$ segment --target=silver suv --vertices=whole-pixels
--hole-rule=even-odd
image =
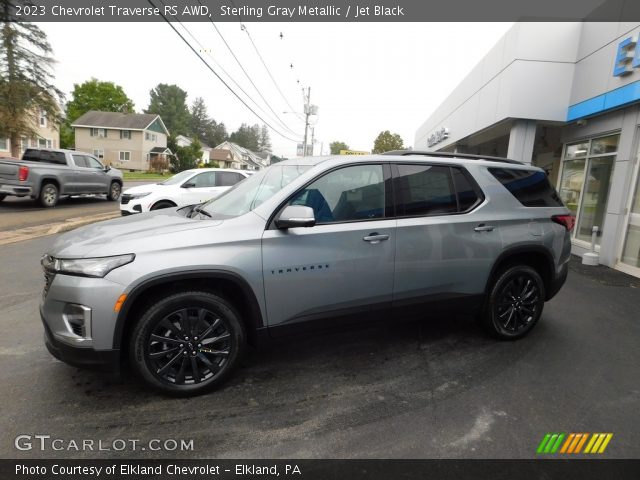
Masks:
[[[303,330],[383,320],[387,322],[462,312],[475,314],[490,333],[505,340],[526,336],[540,318],[545,302],[556,294],[566,280],[573,220],[541,169],[509,160],[466,155],[401,151],[378,156],[305,158],[282,162],[260,171],[213,200],[197,205],[168,209],[97,223],[60,236],[42,260],[46,279],[40,310],[45,329],[46,345],[54,356],[72,365],[117,370],[126,363],[151,386],[178,395],[196,394],[220,384],[237,364],[246,346]]]

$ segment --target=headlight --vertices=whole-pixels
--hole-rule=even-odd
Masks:
[[[132,193],[127,194],[125,191],[125,194],[129,195],[131,199],[137,199],[142,198],[151,194],[151,192],[137,193],[130,194]]]
[[[55,258],[48,255],[42,257],[41,264],[46,271],[65,274],[92,277],[101,278],[105,276],[114,269],[132,262],[135,257],[134,253],[123,255],[106,257],[92,258],[64,259]]]

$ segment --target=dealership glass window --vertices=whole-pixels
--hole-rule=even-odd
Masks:
[[[563,160],[563,166],[559,189],[559,194],[563,201],[576,217],[577,225],[573,233],[574,238],[586,242],[590,241],[593,226],[598,226],[598,233],[596,242],[599,246],[606,211],[606,207],[619,139],[619,134],[595,138],[566,145]]]
[[[620,258],[620,262],[627,265],[635,267],[640,267],[640,172],[637,176],[633,199],[629,209],[628,227],[625,238],[622,254]],[[638,154],[640,157],[640,146],[638,146]]]

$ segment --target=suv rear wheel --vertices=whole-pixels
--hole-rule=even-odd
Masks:
[[[520,338],[530,332],[541,316],[544,304],[545,293],[543,281],[537,271],[528,265],[514,265],[501,271],[497,276],[491,287],[489,294],[482,316],[482,323],[489,333],[498,338],[512,340]]]
[[[239,316],[231,305],[222,298],[211,293],[194,291],[178,293],[160,300],[146,310],[133,331],[129,349],[131,364],[136,373],[155,388],[173,395],[192,395],[202,393],[219,385],[227,378],[241,357],[245,344],[245,332]]]

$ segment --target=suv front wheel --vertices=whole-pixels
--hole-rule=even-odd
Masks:
[[[193,395],[209,390],[222,383],[229,375],[243,353],[245,342],[245,332],[239,317],[234,308],[221,297],[208,292],[179,292],[159,300],[145,311],[133,331],[129,350],[131,363],[136,373],[152,386],[166,393],[177,395]]]
[[[538,272],[530,266],[524,265],[514,265],[500,272],[496,277],[491,287],[482,315],[482,323],[490,334],[501,339],[514,340],[522,337],[529,333],[541,316],[544,304],[545,293],[544,284]]]

